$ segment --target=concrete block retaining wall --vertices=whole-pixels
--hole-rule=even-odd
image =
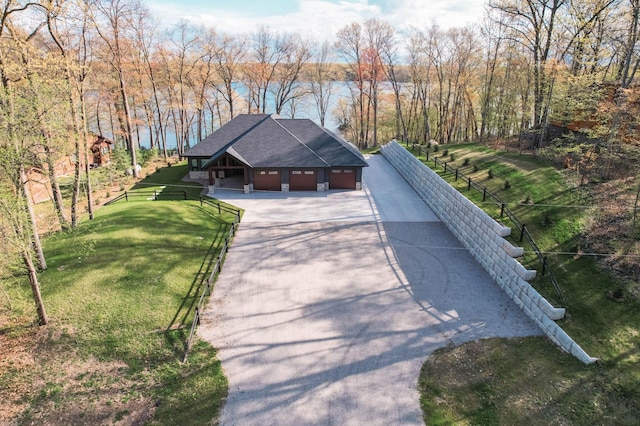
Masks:
[[[522,255],[524,249],[511,245],[504,237],[511,235],[511,228],[499,224],[396,142],[392,141],[381,149],[382,154],[398,171],[440,219],[465,246],[491,277],[507,294],[544,332],[553,342],[585,363],[592,363],[597,359],[591,357],[564,332],[554,321],[564,317],[565,310],[553,306],[532,287],[527,281],[535,277],[536,271],[527,269],[514,258]]]

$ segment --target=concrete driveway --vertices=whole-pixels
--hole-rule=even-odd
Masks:
[[[423,424],[417,385],[420,367],[432,351],[448,344],[496,336],[508,337],[541,334],[539,330],[506,296],[382,156],[371,156],[364,174],[364,191],[331,191],[323,193],[243,193],[219,190],[215,196],[247,210],[198,331],[200,336],[216,347],[231,388],[220,420],[222,425],[374,425]]]

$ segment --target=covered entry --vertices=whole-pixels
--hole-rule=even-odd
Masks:
[[[290,170],[289,181],[291,191],[317,191],[317,179],[315,170],[307,170],[301,169],[297,170],[293,169],[294,170]]]
[[[329,189],[356,189],[356,171],[352,168],[331,168],[329,176]]]
[[[281,191],[281,178],[279,170],[254,170],[253,181],[255,191],[258,190]]]

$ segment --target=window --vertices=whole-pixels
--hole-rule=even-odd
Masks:
[[[308,170],[303,172],[305,173],[303,174],[308,175],[313,175],[314,173],[314,171],[310,170]]]
[[[303,173],[300,171],[292,171],[291,173],[294,175],[300,175]]]

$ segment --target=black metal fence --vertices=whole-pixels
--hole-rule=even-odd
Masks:
[[[566,308],[567,302],[561,290],[555,275],[552,270],[547,257],[539,248],[525,224],[520,221],[513,211],[509,208],[507,204],[492,193],[485,187],[460,171],[459,168],[454,168],[450,166],[435,155],[430,155],[430,151],[419,145],[412,145],[410,149],[414,154],[417,149],[418,156],[424,155],[427,163],[433,162],[434,168],[439,167],[443,168],[445,174],[451,174],[455,181],[462,180],[466,182],[468,191],[473,189],[482,194],[482,202],[495,205],[500,211],[500,218],[508,218],[518,231],[518,242],[527,244],[535,255],[539,263],[541,272],[541,276],[548,278],[555,291],[556,294]]]
[[[220,214],[223,212],[239,215],[239,210],[238,210],[209,198],[202,197],[186,190],[134,190],[130,191],[125,191],[121,194],[106,202],[104,205],[109,205],[123,200],[126,201],[143,199],[156,201],[161,200],[192,200],[199,201],[202,206],[206,205],[215,209]]]
[[[140,199],[156,201],[161,200],[188,200],[199,201],[201,206],[205,206],[213,208],[218,214],[227,213],[234,214],[234,219],[228,234],[225,238],[216,262],[205,284],[194,311],[194,315],[189,335],[186,341],[183,363],[186,360],[192,345],[197,328],[200,323],[201,313],[208,298],[211,294],[211,289],[217,275],[220,271],[231,240],[235,234],[238,225],[240,221],[240,210],[234,208],[214,200],[200,196],[186,190],[138,190],[126,191],[105,203],[106,206],[121,201],[140,200]]]
[[[194,317],[192,322],[191,329],[186,344],[185,353],[182,361],[185,362],[192,346],[192,342],[196,332],[197,327],[200,323],[200,316],[207,299],[211,294],[211,288],[215,280],[216,276],[221,270],[222,265],[228,249],[231,238],[234,236],[241,216],[238,213],[233,222],[231,228],[223,243],[220,253],[205,285],[194,311]]]

